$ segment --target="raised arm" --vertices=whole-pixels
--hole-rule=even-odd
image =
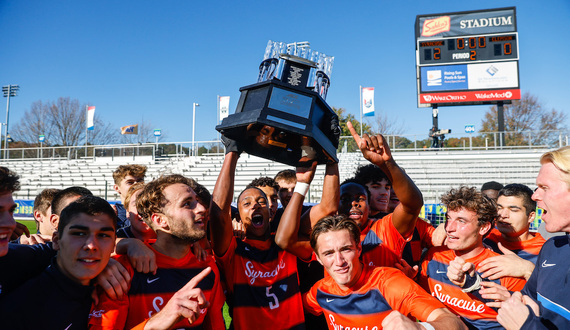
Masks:
[[[237,163],[239,157],[239,153],[228,148],[228,152],[225,156],[223,165],[215,185],[213,192],[210,210],[210,222],[211,238],[214,252],[216,256],[223,256],[228,249],[232,239],[233,231],[231,215],[231,206],[234,190],[235,171]]]
[[[310,184],[314,176],[317,164],[315,161],[310,168],[297,168],[297,183],[293,194],[281,218],[275,237],[275,241],[278,246],[287,251],[304,260],[308,260],[312,254],[312,250],[308,241],[299,241],[298,236],[303,203],[305,196],[302,192],[302,187]]]
[[[310,223],[310,227],[308,231],[310,234],[310,229],[321,219],[327,216],[337,214],[340,197],[340,187],[338,163],[328,163],[326,166],[325,175],[321,199],[320,203],[311,208],[307,213],[302,215],[301,223],[305,224],[309,219]],[[307,234],[307,230],[301,227],[302,233]],[[308,219],[306,219],[307,215]]]
[[[400,168],[392,157],[390,149],[383,136],[380,134],[371,137],[366,134],[361,138],[352,126],[351,122],[347,122],[347,126],[360,149],[365,159],[378,166],[386,173],[392,183],[392,186],[401,203],[395,209],[392,216],[392,220],[395,227],[402,236],[406,237],[412,233],[418,216],[423,204],[423,196],[417,187],[408,175]]]

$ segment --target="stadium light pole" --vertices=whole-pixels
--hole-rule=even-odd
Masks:
[[[19,91],[19,85],[7,85],[2,87],[3,95],[5,97],[7,97],[7,103],[5,128],[4,143],[4,159],[7,159],[8,135],[9,125],[9,115],[10,101],[10,97],[14,97],[17,96],[17,92]]]
[[[192,133],[192,156],[196,155],[195,154],[195,116],[196,107],[200,105],[197,103],[193,103],[193,116]]]

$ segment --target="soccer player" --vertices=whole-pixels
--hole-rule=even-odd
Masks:
[[[294,170],[289,169],[278,172],[274,178],[275,182],[279,185],[278,195],[279,199],[283,208],[287,206],[291,197],[293,193],[293,190],[296,184],[296,175]]]
[[[420,280],[423,287],[442,302],[451,310],[462,318],[465,323],[477,329],[490,329],[499,327],[496,317],[497,313],[492,307],[495,299],[486,298],[479,292],[480,288],[499,290],[501,286],[511,291],[520,290],[526,282],[522,278],[504,277],[488,282],[483,282],[481,274],[477,269],[482,260],[499,255],[483,246],[483,239],[489,232],[497,215],[496,205],[491,199],[483,195],[475,189],[463,186],[458,189],[452,189],[441,197],[441,201],[447,208],[446,230],[447,234],[446,246],[433,248],[429,251],[422,265]],[[499,295],[504,291],[492,293]],[[500,300],[504,297],[495,297]]]
[[[347,121],[347,126],[360,149],[365,159],[376,165],[386,174],[393,186],[395,192],[400,199],[400,204],[395,208],[394,212],[375,222],[371,225],[370,230],[374,232],[383,244],[394,252],[398,258],[402,257],[404,247],[407,241],[411,239],[419,213],[423,204],[423,198],[421,193],[415,184],[397,164],[393,158],[389,147],[382,135],[372,136],[365,135],[361,138],[357,133],[351,123]],[[355,207],[351,208],[350,215],[363,229],[363,219],[364,213],[360,212],[356,202]],[[341,204],[343,204],[343,192],[341,189]],[[339,206],[339,213],[341,213],[343,206]]]
[[[51,206],[53,198],[60,190],[48,188],[41,191],[36,197],[34,201],[33,212],[34,219],[36,222],[36,233],[29,236],[29,238],[24,235],[20,236],[19,241],[20,244],[38,244],[50,241],[53,233],[56,229],[50,221],[51,215]]]
[[[274,218],[278,208],[278,194],[280,187],[274,179],[267,177],[261,177],[253,180],[246,188],[252,187],[256,187],[262,190],[266,195],[268,199],[268,203],[271,213],[272,220]],[[276,226],[273,231],[273,233],[276,229]]]
[[[118,229],[130,225],[127,218],[125,206],[125,198],[130,187],[137,182],[144,182],[147,167],[143,165],[133,164],[127,165],[120,165],[113,173],[114,184],[113,188],[119,195],[121,201],[114,204],[114,208],[116,209],[119,219]]]
[[[379,167],[374,164],[368,164],[363,166],[358,167],[354,176],[357,182],[367,187],[370,194],[369,203],[370,211],[369,217],[373,219],[380,219],[394,211],[389,211],[389,206],[391,198],[392,183],[390,181],[388,177]]]
[[[211,267],[211,272],[196,286],[203,291],[204,300],[209,302],[210,306],[194,318],[176,319],[175,328],[200,326],[210,329],[224,329],[222,310],[224,299],[220,281],[220,276],[212,256],[205,261],[198,260],[191,250],[192,244],[204,238],[206,230],[204,221],[206,211],[203,205],[198,202],[194,191],[195,181],[180,175],[167,175],[152,181],[146,185],[137,199],[137,209],[139,214],[150,227],[156,232],[157,238],[155,242],[146,242],[146,246],[155,253],[158,268],[155,274],[138,272],[130,265],[127,255],[121,255],[116,258],[127,269],[131,279],[128,294],[118,301],[112,300],[103,294],[99,294],[99,304],[95,307],[90,319],[90,328],[95,329],[130,329],[135,326],[150,328],[162,318],[153,317],[165,309],[169,315],[173,304],[178,307],[180,295],[175,292],[185,288],[188,281],[206,269]]]
[[[12,195],[14,191],[18,190],[20,186],[19,182],[19,178],[16,174],[5,167],[0,167],[0,258],[8,253],[9,241],[16,225],[13,214],[17,206],[13,199]],[[1,283],[0,281],[0,294],[1,292]]]
[[[522,277],[528,280],[535,266],[536,260],[545,240],[539,233],[532,233],[529,228],[535,217],[536,202],[532,200],[533,191],[527,186],[520,184],[509,184],[499,191],[497,203],[498,215],[496,226],[484,240],[485,244],[493,248],[493,250],[501,255],[486,259],[480,263],[479,270],[484,278],[495,279],[505,276]]]
[[[491,181],[484,183],[481,188],[481,193],[496,202],[499,195],[499,191],[503,188],[503,185],[495,181]]]
[[[568,280],[568,273],[570,269],[570,246],[569,242],[570,220],[570,147],[563,147],[543,154],[540,161],[542,165],[536,180],[537,188],[532,197],[543,210],[542,219],[546,224],[547,232],[566,232],[566,236],[558,236],[550,239],[545,242],[540,252],[533,272],[523,290],[519,293],[514,293],[509,300],[503,302],[497,318],[501,325],[508,329],[570,329],[570,284]]]
[[[130,187],[125,198],[126,214],[130,224],[128,227],[119,228],[117,231],[117,238],[136,238],[143,241],[156,238],[156,234],[140,216],[139,216],[136,205],[136,201],[144,187],[144,182],[137,182]]]
[[[115,245],[116,213],[104,199],[92,196],[85,196],[73,202],[61,212],[58,229],[53,236],[53,245],[58,254],[51,265],[38,276],[30,280],[7,295],[0,302],[0,316],[2,320],[2,327],[9,329],[33,329],[46,327],[61,329],[86,329],[88,319],[92,304],[92,290],[91,281],[103,271],[107,264]],[[26,301],[25,307],[17,303],[24,297],[35,297]],[[46,302],[56,307],[61,312],[56,312],[51,308],[46,308]],[[33,310],[33,317],[28,313]]]
[[[309,311],[316,314],[324,313],[330,329],[447,329],[464,329],[465,327],[458,318],[448,311],[439,301],[428,294],[418,285],[397,269],[385,267],[370,267],[358,260],[362,250],[359,240],[359,229],[355,222],[342,216],[330,216],[322,219],[314,226],[310,242],[318,260],[331,276],[318,282],[303,298],[304,307]],[[424,322],[417,323],[410,320],[407,315],[415,317]]]
[[[236,164],[240,155],[240,151],[235,141],[223,137],[226,153],[223,165],[214,188],[210,215],[212,247],[217,260],[225,276],[228,293],[227,297],[229,305],[233,306],[233,324],[236,329],[288,329],[298,327],[304,328],[303,312],[298,282],[296,257],[277,246],[271,233],[269,220],[270,212],[266,194],[260,189],[252,186],[241,192],[237,200],[238,211],[245,230],[245,239],[234,238],[230,207],[233,197]]]

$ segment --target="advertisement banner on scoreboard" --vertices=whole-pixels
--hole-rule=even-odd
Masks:
[[[447,13],[442,14],[420,15],[416,17],[416,39],[425,39],[437,37],[447,37],[493,33],[516,32],[516,20],[515,7],[506,8],[478,11]]]
[[[17,205],[13,215],[16,218],[28,218],[33,219],[33,212],[34,200],[28,200],[16,199],[15,201],[16,205]]]
[[[444,104],[446,105],[466,103],[480,103],[502,101],[511,101],[520,99],[520,89],[506,89],[502,90],[471,91],[469,91],[434,93],[419,93],[419,105],[429,106],[431,104]]]
[[[511,61],[509,62],[502,62],[480,63],[452,65],[438,66],[428,66],[420,68],[420,82],[421,92],[447,91],[470,90],[498,89],[507,88],[519,88],[518,69],[518,61]]]

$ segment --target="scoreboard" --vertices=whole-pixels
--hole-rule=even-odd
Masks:
[[[497,9],[416,16],[416,74],[418,93],[418,107],[425,107],[451,105],[490,104],[500,102],[509,103],[513,100],[520,99],[520,91],[518,73],[518,35],[516,27],[516,12],[514,7]]]

